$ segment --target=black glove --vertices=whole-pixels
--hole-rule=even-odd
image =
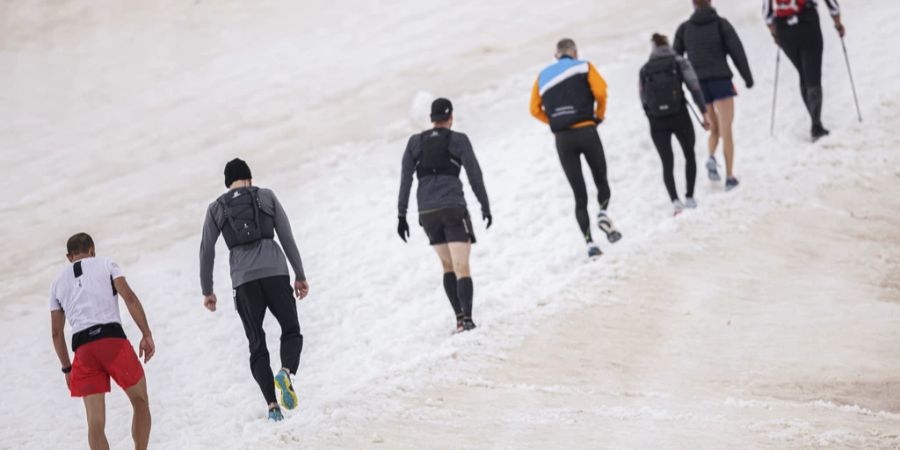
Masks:
[[[492,216],[490,212],[483,212],[483,220],[487,221],[486,229],[490,228],[492,224]]]
[[[751,89],[754,85],[754,81],[752,80],[748,80],[750,81],[746,81],[745,84],[747,89]]]
[[[398,225],[397,230],[398,234],[403,241],[407,243],[407,239],[410,235],[410,232],[408,223],[405,216],[398,216]]]

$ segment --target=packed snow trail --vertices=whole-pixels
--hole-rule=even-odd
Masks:
[[[83,229],[94,233],[101,254],[121,259],[127,277],[145,303],[159,353],[146,367],[154,416],[153,445],[157,448],[280,448],[306,443],[340,446],[382,417],[409,417],[407,398],[498,365],[540,323],[603,298],[617,279],[656,257],[655,242],[681,242],[681,258],[699,249],[670,215],[659,166],[637,98],[635,74],[648,55],[651,31],[671,32],[690,7],[659,0],[638,11],[611,1],[577,6],[583,14],[547,11],[536,2],[460,4],[439,14],[418,2],[325,9],[316,4],[306,17],[272,1],[251,13],[200,3],[174,23],[162,26],[177,2],[125,11],[89,9],[91,22],[105,32],[95,35],[76,25],[85,16],[59,17],[58,35],[30,36],[20,27],[4,28],[20,45],[3,44],[2,160],[17,200],[1,212],[16,234],[4,244],[3,290],[4,408],[0,413],[0,448],[84,448],[83,407],[68,397],[50,347],[44,291],[51,276],[63,263],[60,249],[67,235]],[[774,46],[761,23],[757,5],[718,5],[743,36],[760,87],[737,98],[737,168],[746,183],[731,195],[700,181],[697,196],[701,209],[692,219],[694,239],[717,230],[715,223],[739,224],[773,207],[803,200],[820,184],[847,170],[838,157],[813,166],[808,161],[829,150],[842,157],[878,159],[897,138],[890,121],[898,115],[897,68],[882,63],[900,7],[884,0],[845,13],[868,123],[854,125],[838,47],[826,28],[826,120],[835,135],[815,146],[805,143],[806,117],[793,83],[782,83],[778,116],[788,118],[773,141],[766,136]],[[221,189],[221,166],[234,155],[249,160],[258,184],[275,189],[291,216],[313,291],[299,307],[306,342],[297,384],[302,406],[281,425],[266,424],[264,407],[249,372],[245,338],[237,315],[225,305],[214,315],[202,310],[196,263],[203,210]],[[426,126],[427,102],[436,94],[454,99],[458,129],[470,135],[484,171],[496,223],[487,233],[480,225],[472,260],[479,331],[451,338],[453,319],[440,288],[440,269],[420,229],[414,229],[412,242],[404,246],[393,233],[400,156],[407,135]],[[564,34],[573,37],[611,85],[609,116],[602,128],[613,192],[611,214],[627,237],[597,262],[586,262],[572,212],[573,203],[547,129],[527,116],[527,97],[537,71],[549,60],[555,41]],[[128,447],[129,408],[122,394],[111,394],[107,428],[113,447]],[[220,246],[216,277],[218,297],[229,299],[225,248]],[[70,85],[56,64],[83,57],[96,64],[83,64]],[[185,52],[156,58],[124,51],[128,47]],[[277,325],[268,321],[269,348],[277,347]],[[22,412],[36,408],[52,420],[35,421]],[[162,43],[148,44],[146,33],[162,31]],[[3,9],[29,11],[24,5],[7,2]],[[783,82],[794,78],[793,70],[782,69]],[[161,64],[143,71],[147,59]]]

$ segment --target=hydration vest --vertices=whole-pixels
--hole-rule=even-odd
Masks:
[[[224,222],[221,227],[221,231],[229,250],[239,246],[250,244],[263,239],[274,239],[274,211],[270,212],[264,210],[260,203],[258,194],[259,188],[255,187],[244,187],[230,191],[219,198],[217,202],[222,206],[224,213]]]
[[[423,132],[419,137],[420,141],[421,154],[417,162],[416,169],[417,177],[421,179],[424,176],[447,175],[458,177],[461,171],[461,163],[450,152],[450,148],[451,130],[444,128],[436,128]]]
[[[775,17],[789,17],[794,16],[803,11],[806,6],[806,0],[773,0],[773,6]]]
[[[677,65],[677,60],[675,56],[651,59],[640,71],[640,75],[644,92],[645,103],[644,108],[647,114],[652,117],[664,117],[674,115],[681,112],[685,100],[682,88],[683,79]]]

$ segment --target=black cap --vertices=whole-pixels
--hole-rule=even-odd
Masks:
[[[252,175],[249,167],[246,162],[238,158],[235,158],[226,164],[224,172],[226,189],[228,187],[237,180],[252,179]]]
[[[431,104],[431,113],[430,117],[432,122],[440,122],[448,120],[452,116],[453,108],[452,103],[447,98],[438,98]]]

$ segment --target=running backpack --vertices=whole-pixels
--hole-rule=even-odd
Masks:
[[[450,129],[440,129],[436,128],[425,132],[420,135],[420,145],[422,152],[416,167],[418,179],[424,176],[442,175],[459,176],[461,171],[461,165],[459,161],[453,157],[449,150],[451,134]]]
[[[224,215],[224,222],[221,228],[222,234],[229,249],[239,246],[253,243],[262,239],[274,239],[274,213],[265,211],[261,206],[258,195],[259,187],[246,187],[233,190],[219,198],[218,203],[223,207]]]
[[[675,56],[661,58],[655,58],[651,60],[641,69],[640,76],[645,101],[644,108],[647,114],[652,117],[664,117],[674,115],[680,112],[684,101],[684,94],[682,88],[683,79],[677,65],[677,60]]]
[[[806,5],[806,0],[773,0],[774,14],[777,17],[789,17],[797,15],[803,10]]]

